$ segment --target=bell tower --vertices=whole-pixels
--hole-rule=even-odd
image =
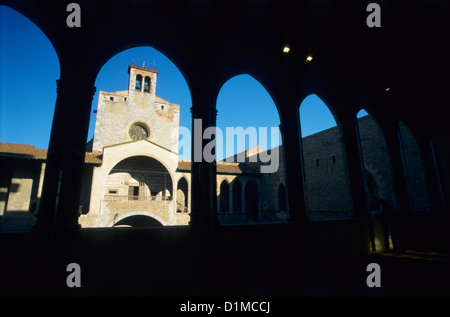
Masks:
[[[129,79],[128,87],[129,97],[133,102],[135,98],[139,102],[144,99],[152,104],[153,104],[155,100],[157,76],[159,71],[135,65],[129,65],[128,69]]]
[[[129,77],[127,90],[111,92],[99,91],[99,96],[93,144],[93,151],[102,151],[103,147],[144,139],[167,149],[173,152],[178,152],[179,124],[179,105],[173,104],[168,101],[156,96],[156,84],[158,71],[134,65],[128,65],[128,71]]]

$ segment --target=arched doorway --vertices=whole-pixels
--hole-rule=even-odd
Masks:
[[[115,223],[113,227],[161,227],[164,225],[163,224],[154,218],[149,216],[143,215],[132,215],[121,220],[116,223]]]
[[[164,165],[156,159],[145,156],[134,156],[122,160],[113,167],[105,181],[105,200],[136,200],[140,201],[151,200],[155,200],[164,201],[172,199],[172,179],[170,174]]]
[[[188,184],[185,178],[183,177],[178,181],[177,188],[177,212],[188,212],[188,201],[189,197],[188,192]]]
[[[229,206],[230,208],[229,199],[230,201],[229,185],[227,181],[225,180],[223,180],[220,186],[220,192],[219,196],[220,204],[220,212],[223,213],[228,213],[230,210]]]

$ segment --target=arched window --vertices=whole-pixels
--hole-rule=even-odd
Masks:
[[[317,95],[313,94],[306,97],[303,101],[300,107],[300,113],[303,153],[304,167],[305,197],[309,218],[314,220],[348,218],[353,214],[353,201],[348,174],[344,142],[341,129],[332,111]]]
[[[223,180],[220,186],[220,212],[226,213],[229,212],[229,186],[227,182],[228,181]]]
[[[1,50],[1,73],[0,132],[0,142],[23,144],[28,144],[24,148],[46,149],[49,143],[50,134],[56,103],[57,80],[60,76],[60,67],[58,57],[46,34],[24,15],[5,5],[0,5],[1,32],[0,36]],[[7,158],[1,163],[0,182],[1,191],[0,198],[1,223],[0,228],[0,233],[11,231],[29,231],[34,223],[35,219],[34,213],[39,207],[39,198],[38,189],[41,183],[42,175],[34,174],[34,164],[16,164],[22,159],[12,159],[11,163]],[[80,200],[80,205],[88,205],[83,195]],[[27,75],[27,84],[22,84],[24,71]],[[41,163],[36,162],[36,168],[41,169]],[[25,178],[16,175],[30,175]],[[17,104],[23,105],[18,109]],[[83,206],[82,212],[86,212]]]
[[[233,186],[232,194],[233,196],[233,212],[238,213],[238,212],[242,212],[242,189],[241,184],[239,181],[235,180]]]
[[[143,92],[146,93],[150,93],[150,77],[148,76],[146,76],[144,82],[144,88]]]
[[[131,60],[140,61],[151,58],[161,62],[160,72],[164,74],[164,79],[158,82],[160,87],[168,94],[170,102],[180,105],[179,114],[179,147],[180,159],[191,159],[191,129],[192,119],[190,111],[191,103],[191,97],[188,85],[183,75],[173,62],[166,56],[152,47],[141,46],[125,50],[111,57],[98,74],[96,79],[95,86],[102,90],[110,93],[124,90],[128,88],[133,92],[143,91],[144,77],[149,76],[149,92],[155,94],[154,88],[151,87],[154,74],[143,72],[136,67],[136,72],[131,75],[126,71]],[[179,164],[183,169],[183,179],[177,180],[172,185],[171,172],[168,173],[155,163],[147,160],[138,160],[134,161],[126,161],[130,164],[124,167],[123,173],[128,173],[132,170],[138,169],[147,176],[145,185],[147,201],[138,207],[139,201],[130,201],[122,202],[124,209],[134,208],[151,213],[155,210],[173,210],[172,220],[166,224],[171,225],[188,225],[190,218],[189,213],[191,205],[190,186],[190,164]],[[104,206],[102,194],[90,196],[91,188],[83,185],[82,190],[86,189],[89,200],[84,206],[96,206],[88,212],[89,217],[79,221],[83,227],[102,227],[110,222],[111,213],[99,213]],[[105,192],[110,198],[126,200],[130,189],[124,184],[127,180],[118,180],[121,176],[117,173],[108,176],[108,181],[112,184],[105,184],[99,179],[92,177],[92,173],[85,179],[86,184],[92,184],[92,189],[97,187],[111,189],[113,193]],[[137,117],[130,113],[129,121],[137,119],[130,127],[139,125],[138,134],[128,135],[130,140],[150,137],[154,131],[150,128],[151,120]],[[86,143],[93,138],[97,120],[101,117],[91,116],[90,129]],[[93,104],[98,104],[99,91],[93,97]],[[130,100],[127,95],[119,94],[115,95],[125,99],[125,103]],[[168,130],[159,134],[164,138],[164,134],[169,135],[174,131]],[[146,101],[138,98],[134,103],[139,104]],[[96,222],[89,221],[90,216],[100,220]],[[110,131],[114,131],[115,127],[111,125]],[[132,196],[138,190],[133,188]],[[130,165],[135,163],[139,165]]]
[[[136,77],[135,88],[136,91],[141,91],[142,83],[142,75],[138,74]]]
[[[228,162],[232,161],[244,163],[257,161],[261,152],[268,154],[266,151],[271,149],[278,148],[281,143],[281,135],[278,128],[280,124],[279,116],[274,102],[266,89],[256,79],[249,75],[243,74],[234,77],[227,81],[222,87],[217,98],[218,111],[217,122],[217,126],[224,134],[224,141],[222,145],[218,144],[216,149],[217,161],[228,158]],[[234,127],[230,135],[226,132],[229,127]],[[237,93],[241,97],[237,100],[235,97]],[[242,128],[242,133],[239,132],[238,126]],[[236,113],[242,114],[236,117]],[[258,112],[257,116],[253,115]],[[259,130],[263,128],[267,130]]]
[[[364,175],[367,199],[369,204],[369,211],[373,212],[379,209],[378,199],[384,199],[391,205],[396,206],[396,201],[393,176],[389,155],[384,135],[378,123],[373,116],[368,113],[365,109],[361,109],[357,114],[357,120],[358,132],[364,170]]]
[[[285,187],[283,183],[280,183],[278,191],[278,196],[279,210],[282,211],[286,211],[286,192]]]
[[[277,107],[268,90],[264,87],[264,81],[261,81],[249,74],[239,74],[226,81],[221,88],[216,101],[218,113],[217,118],[217,130],[223,133],[222,138],[218,137],[216,152],[217,165],[219,169],[223,159],[226,163],[236,162],[241,167],[250,166],[257,169],[271,180],[285,181],[284,151],[279,129],[280,119]],[[237,179],[230,183],[230,189],[233,195],[231,206],[234,214],[227,216],[228,223],[252,223],[255,218],[263,218],[265,222],[276,222],[280,221],[274,211],[278,209],[277,202],[277,185],[272,183],[272,181],[247,184],[246,180],[241,175],[237,175]],[[264,199],[258,202],[258,191],[264,194]],[[238,178],[241,183],[236,182]]]

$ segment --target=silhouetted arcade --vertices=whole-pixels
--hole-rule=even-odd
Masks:
[[[450,295],[450,274],[447,269],[449,248],[448,118],[443,111],[448,108],[448,88],[450,84],[450,21],[443,1],[381,1],[381,28],[369,28],[366,23],[368,1],[256,1],[77,1],[81,9],[81,27],[67,27],[67,1],[6,1],[6,4],[30,20],[45,33],[55,49],[60,63],[60,77],[57,81],[57,97],[46,163],[42,195],[36,224],[32,232],[1,234],[2,259],[0,270],[9,273],[0,287],[0,295],[83,296],[358,296]],[[277,107],[284,150],[285,184],[276,189],[281,210],[289,210],[288,222],[275,224],[219,225],[218,213],[234,207],[229,194],[244,199],[248,218],[258,214],[256,183],[217,184],[216,162],[195,161],[192,153],[190,188],[190,224],[184,227],[163,227],[158,220],[137,214],[127,219],[118,219],[113,228],[81,229],[79,225],[79,202],[95,79],[103,65],[122,50],[145,45],[150,46],[165,54],[178,68],[188,84],[192,98],[192,120],[202,119],[202,131],[216,125],[217,113],[215,101],[223,84],[236,75],[249,74],[265,87]],[[299,106],[311,93],[319,96],[331,109],[338,124],[352,200],[352,217],[334,221],[313,221],[308,218]],[[377,241],[383,239],[382,229],[371,213],[367,182],[356,115],[363,108],[373,116],[383,134],[392,169],[392,186],[401,225],[401,244],[406,256],[384,255]],[[400,124],[406,125],[414,137],[422,159],[431,210],[424,214],[413,213],[408,187],[405,154],[401,147]],[[83,273],[82,288],[68,288],[65,283],[67,263],[79,263]],[[368,288],[366,266],[372,262],[380,263],[383,270],[383,288]],[[183,191],[187,184],[185,179],[166,188]],[[139,81],[147,92],[152,84],[147,76]],[[112,174],[126,167],[125,160],[112,170]],[[223,198],[217,203],[217,188],[223,187]],[[416,283],[411,287],[406,281],[415,273]],[[412,253],[419,256],[418,262],[407,259]]]

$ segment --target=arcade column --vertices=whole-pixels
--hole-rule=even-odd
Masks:
[[[214,129],[216,125],[216,118],[217,112],[214,104],[212,100],[208,82],[202,81],[201,85],[195,86],[192,90],[192,97],[193,105],[191,109],[192,118],[191,151],[192,155],[191,166],[191,214],[190,226],[199,229],[213,230],[218,225],[217,212],[216,179],[216,168],[215,153],[213,159],[205,156],[203,152],[205,145],[212,141],[204,136],[205,129]]]
[[[364,218],[368,216],[368,201],[365,189],[364,170],[360,146],[356,116],[352,116],[349,114],[341,118],[341,124],[343,135],[343,139],[345,146],[345,150],[347,162],[348,173],[352,195],[354,214],[355,217]]]
[[[43,186],[42,196],[34,230],[39,231],[65,231],[80,228],[78,223],[79,211],[79,203],[86,148],[86,144],[92,100],[95,88],[92,82],[88,76],[81,76],[78,71],[76,74],[63,76],[57,81],[57,97],[48,150]]]
[[[401,153],[401,146],[397,129],[399,127],[390,126],[385,128],[385,136],[387,149],[390,156],[391,163],[393,176],[394,189],[396,194],[398,205],[400,212],[407,214],[411,212],[411,207],[409,199],[408,188],[405,173],[403,161]]]
[[[288,197],[289,208],[291,220],[295,223],[304,224],[307,222],[305,203],[303,168],[303,159],[301,138],[300,121],[298,108],[294,105],[291,107],[284,107],[282,114],[280,117],[281,121],[280,128],[282,136],[284,152],[286,181]]]

